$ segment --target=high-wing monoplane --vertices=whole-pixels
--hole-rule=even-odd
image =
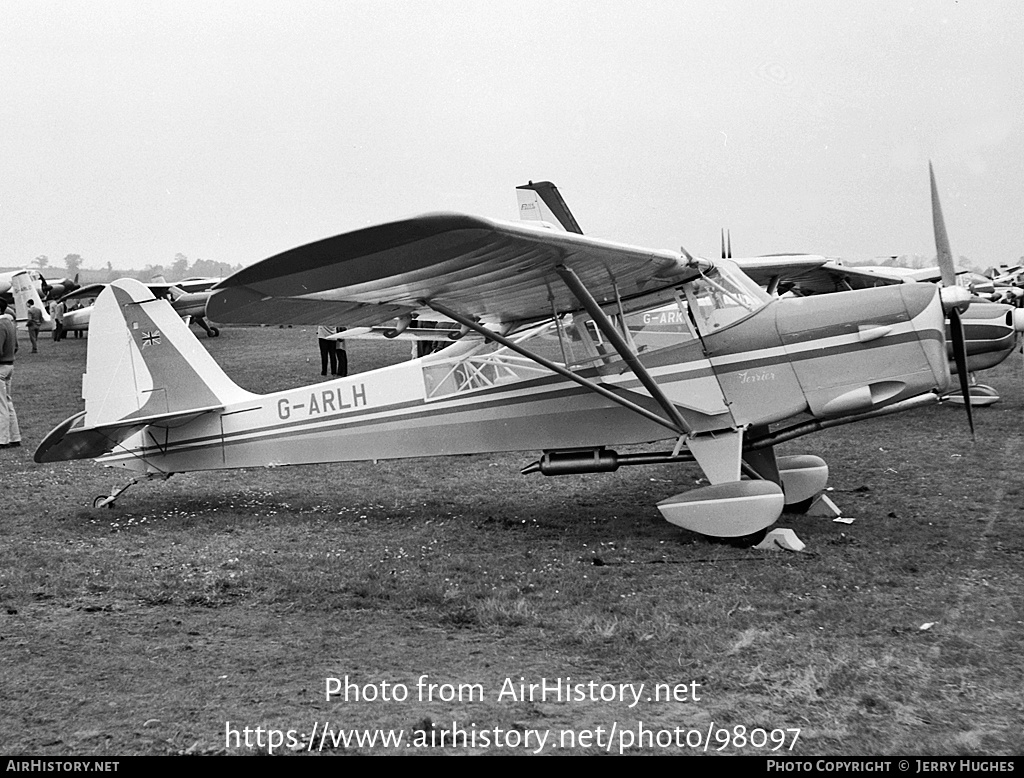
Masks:
[[[422,315],[455,322],[451,346],[418,359],[305,387],[260,396],[241,389],[224,373],[168,304],[135,280],[114,281],[96,300],[83,387],[86,409],[53,429],[34,454],[37,462],[90,458],[153,478],[185,471],[511,451],[541,451],[525,474],[607,473],[623,466],[696,461],[711,484],[661,500],[658,506],[668,521],[706,536],[737,537],[759,533],[777,520],[785,506],[806,503],[826,486],[829,468],[818,456],[776,456],[774,446],[817,430],[934,403],[950,388],[944,317],[968,302],[963,290],[911,284],[797,299],[773,298],[730,261],[700,259],[687,252],[642,248],[591,237],[542,221],[510,222],[452,213],[436,213],[346,233],[284,252],[240,271],[219,284],[207,307],[212,318],[229,323],[311,324],[323,321],[402,334]],[[660,441],[662,451],[619,452],[617,448]],[[125,487],[95,503],[108,506]]]

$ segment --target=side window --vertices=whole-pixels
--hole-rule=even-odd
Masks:
[[[686,302],[676,294],[675,300],[656,307],[628,314],[625,319],[627,328],[638,353],[669,347],[694,338],[695,334],[686,309]]]

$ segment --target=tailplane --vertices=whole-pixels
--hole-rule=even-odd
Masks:
[[[122,279],[112,283],[98,298],[90,320],[90,345],[83,385],[87,423],[99,425],[125,419],[146,417],[224,404],[250,396],[226,375],[167,302],[156,298],[145,285],[133,279]]]
[[[98,298],[91,316],[86,374],[82,377],[85,411],[61,424],[48,435],[34,455],[37,462],[96,457],[108,452],[126,438],[148,426],[174,426],[205,413],[216,412],[228,404],[255,396],[237,386],[221,369],[166,300],[157,299],[145,285],[133,279],[119,279],[108,286]]]

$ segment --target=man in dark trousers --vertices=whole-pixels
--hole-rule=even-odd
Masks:
[[[7,303],[0,298],[0,449],[21,447],[21,436],[17,417],[11,396],[11,387],[15,354],[18,348],[16,327],[13,315],[7,311]]]
[[[317,335],[321,358],[321,376],[327,376],[328,361],[330,365],[330,373],[333,377],[338,375],[338,361],[335,341],[330,337],[338,332],[336,327],[325,325],[319,325],[317,329]]]
[[[35,300],[29,299],[27,306],[27,322],[26,324],[32,349],[32,353],[37,353],[38,335],[43,323],[43,315],[41,309],[35,306]]]

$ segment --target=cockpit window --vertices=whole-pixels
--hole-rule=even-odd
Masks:
[[[744,318],[765,305],[771,298],[733,263],[718,259],[714,268],[696,280],[686,285],[685,290],[688,302],[698,328],[702,334],[708,334]]]

